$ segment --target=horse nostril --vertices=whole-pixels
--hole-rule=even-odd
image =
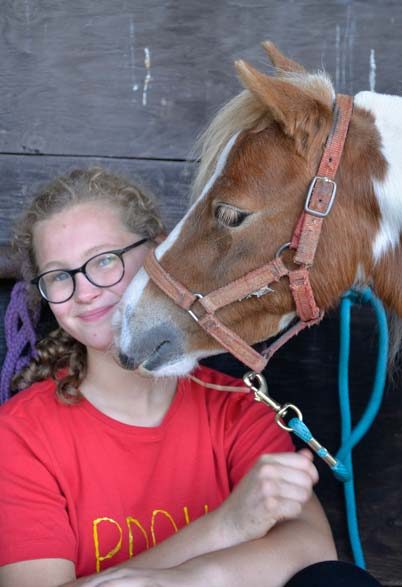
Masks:
[[[120,363],[123,368],[128,369],[133,369],[134,365],[134,360],[127,355],[121,352],[119,352],[118,357]]]

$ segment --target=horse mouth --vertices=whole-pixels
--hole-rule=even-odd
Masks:
[[[145,371],[150,372],[154,371],[166,362],[166,356],[165,358],[166,353],[163,351],[164,347],[169,346],[169,341],[162,341],[155,349],[146,359],[142,361],[138,368]]]
[[[145,357],[138,358],[137,361],[134,357],[121,352],[118,353],[118,363],[125,369],[134,371],[137,370],[151,372],[160,367],[165,362],[165,358],[162,349],[167,345],[169,345],[169,341],[163,341]]]

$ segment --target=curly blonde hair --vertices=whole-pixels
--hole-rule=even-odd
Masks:
[[[91,202],[102,203],[114,206],[120,211],[123,223],[132,232],[152,240],[164,233],[164,227],[152,196],[141,187],[103,169],[97,167],[86,169],[77,169],[52,181],[36,196],[17,224],[12,244],[24,280],[29,284],[31,280],[38,272],[33,243],[33,232],[37,223],[78,204]],[[14,377],[12,384],[13,391],[25,388],[35,382],[53,377],[57,384],[57,396],[65,403],[76,403],[81,399],[80,386],[87,373],[87,362],[86,347],[59,327],[53,331],[36,345],[37,356],[30,364]],[[34,286],[28,285],[28,304],[31,309],[41,303],[40,295]]]

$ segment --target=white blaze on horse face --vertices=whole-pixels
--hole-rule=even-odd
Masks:
[[[112,323],[114,328],[120,327],[119,338],[117,341],[117,345],[123,353],[128,353],[130,348],[132,335],[129,323],[129,319],[145,287],[149,280],[148,274],[142,267],[137,273],[125,292],[117,309],[114,314]]]
[[[127,353],[130,348],[132,334],[130,328],[129,321],[149,281],[148,275],[144,269],[140,269],[127,289],[121,301],[120,306],[115,315],[114,323],[115,327],[120,326],[120,331],[118,343],[119,348],[123,353]],[[234,134],[224,148],[217,161],[215,171],[205,186],[200,196],[182,219],[175,227],[166,239],[156,248],[155,253],[158,260],[160,260],[166,251],[170,249],[174,243],[178,240],[183,226],[194,209],[198,204],[209,192],[224,169],[231,150],[235,143],[239,133]],[[193,357],[190,360],[194,366],[197,358]],[[200,352],[200,356],[205,356],[205,353]],[[163,318],[159,314],[158,319]],[[187,369],[184,365],[182,369]],[[177,370],[173,371],[177,374]]]
[[[165,241],[156,249],[156,256],[159,261],[165,252],[171,248],[171,247],[178,239],[183,226],[188,218],[199,203],[210,191],[215,183],[222,173],[226,165],[227,160],[231,150],[235,143],[239,133],[234,134],[224,148],[217,161],[213,175],[209,179],[202,191],[202,192],[183,218],[176,226]]]
[[[374,261],[378,261],[382,256],[399,244],[400,235],[402,231],[402,167],[401,163],[402,143],[402,98],[398,96],[385,95],[365,91],[356,95],[355,104],[368,110],[374,115],[376,126],[381,138],[381,152],[388,164],[387,172],[384,181],[372,181],[381,213],[380,227],[374,239],[373,246],[373,255]]]

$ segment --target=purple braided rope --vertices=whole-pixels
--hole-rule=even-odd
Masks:
[[[36,343],[36,335],[34,326],[38,322],[40,311],[39,304],[33,313],[32,318],[27,306],[26,287],[26,282],[20,281],[15,284],[11,293],[10,301],[5,314],[5,336],[7,352],[1,372],[0,383],[0,404],[5,402],[10,396],[10,387],[13,376],[25,367],[36,355],[35,345]]]

